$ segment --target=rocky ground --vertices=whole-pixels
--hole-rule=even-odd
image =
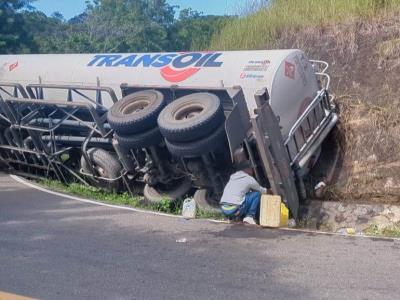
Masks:
[[[400,237],[400,206],[396,205],[380,204],[361,204],[330,201],[310,201],[309,205],[303,209],[303,215],[299,226],[319,230],[333,232],[337,232],[345,234],[374,235],[383,235]]]

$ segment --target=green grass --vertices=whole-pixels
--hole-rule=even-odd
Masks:
[[[80,184],[74,183],[66,185],[58,181],[50,180],[39,180],[37,184],[54,191],[77,196],[98,201],[105,203],[125,206],[166,213],[177,215],[181,215],[182,211],[182,201],[172,202],[165,200],[157,204],[150,204],[144,201],[143,197],[132,197],[127,193],[113,193],[104,191],[100,189]],[[376,225],[372,225],[364,231],[368,235],[375,236],[396,237],[400,237],[400,223],[395,226],[382,228]],[[220,213],[198,209],[196,218],[205,219],[225,220],[224,216]],[[297,228],[306,228],[308,223],[304,220],[299,222]],[[331,231],[331,229],[327,227],[324,231]]]
[[[368,18],[382,14],[388,14],[400,8],[400,0],[272,0],[270,6],[257,11],[255,13],[229,21],[223,29],[213,37],[210,48],[218,50],[234,50],[257,49],[273,48],[277,46],[276,42],[280,33],[286,30],[305,28],[309,26],[318,26],[341,22],[351,19],[360,18]],[[254,3],[256,11],[258,7],[258,1],[249,1],[245,9],[247,11],[251,10],[252,3]]]
[[[367,229],[365,231],[366,234],[374,236],[396,237],[400,237],[400,224],[396,224],[398,225],[382,228],[380,228],[380,227],[376,225],[372,225]]]
[[[59,181],[51,180],[41,180],[36,183],[46,188],[55,191],[77,196],[110,204],[120,205],[154,211],[178,215],[182,215],[182,201],[171,202],[166,199],[156,204],[152,204],[145,201],[144,198],[139,196],[133,197],[128,193],[114,193],[105,191],[97,188],[76,183],[65,185]],[[222,214],[214,212],[197,209],[197,218],[208,219],[216,219],[220,220],[224,219]]]
[[[397,39],[388,40],[380,43],[377,48],[377,52],[381,57],[386,58],[399,57],[400,55],[400,38],[395,38]]]

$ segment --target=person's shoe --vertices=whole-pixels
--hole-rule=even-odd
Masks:
[[[257,224],[254,219],[253,217],[249,216],[248,216],[243,219],[243,223],[251,225],[257,225]]]

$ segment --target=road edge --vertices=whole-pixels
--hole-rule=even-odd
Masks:
[[[158,216],[168,217],[178,219],[184,219],[182,216],[146,210],[123,206],[110,204],[66,194],[60,192],[56,192],[39,186],[28,181],[18,176],[14,175],[9,175],[12,179],[31,188],[50,194],[58,196],[85,203],[117,209],[127,210],[130,211]],[[347,235],[339,233],[333,232],[328,232],[308,229],[294,228],[277,228],[273,230],[276,230],[294,232],[299,232],[307,234],[313,234],[326,235],[347,237],[354,238],[363,238],[384,240],[395,241],[400,241],[400,238],[390,237],[385,237],[365,235]],[[195,221],[208,221],[214,223],[221,224],[232,224],[228,221],[209,219],[192,219]]]

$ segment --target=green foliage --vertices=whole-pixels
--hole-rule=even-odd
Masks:
[[[377,225],[372,225],[368,228],[365,231],[366,234],[374,236],[396,237],[400,237],[400,224],[398,224],[396,225],[382,228]]]
[[[225,218],[223,214],[219,212],[207,210],[199,209],[197,209],[197,213],[196,216],[197,218],[208,219],[221,220],[225,220]]]
[[[165,199],[158,203],[152,204],[147,202],[141,197],[132,197],[127,193],[115,193],[107,192],[97,188],[76,183],[65,185],[59,181],[51,180],[42,180],[37,183],[51,190],[95,200],[111,204],[121,205],[154,211],[178,215],[182,215],[182,206],[183,202],[182,200],[172,201]],[[223,219],[223,215],[219,213],[198,210],[197,216],[198,218],[217,219]]]
[[[21,14],[24,20],[24,26],[25,30],[29,32],[32,37],[31,44],[31,52],[48,53],[54,53],[63,52],[63,42],[66,37],[65,31],[66,25],[61,17],[57,15],[50,17],[48,17],[43,13],[39,11],[23,11]]]
[[[276,46],[276,41],[279,33],[288,29],[299,28],[316,25],[335,23],[353,18],[359,18],[376,16],[381,13],[386,13],[400,8],[400,0],[288,0],[271,0],[265,9],[259,9],[259,1],[248,1],[245,11],[251,11],[252,3],[254,2],[254,13],[232,20],[217,34],[213,38],[211,45],[211,49],[225,50],[258,49],[268,47],[272,48]]]
[[[38,182],[41,185],[52,190],[53,190],[73,195],[75,195],[108,203],[112,204],[125,205],[135,207],[145,207],[141,205],[142,198],[138,197],[132,197],[127,193],[118,194],[114,193],[109,193],[97,188],[76,183],[65,185],[59,181],[49,180],[43,180]]]
[[[190,50],[203,50],[209,47],[211,37],[220,31],[232,17],[222,16],[205,16],[198,12],[191,9],[185,9],[180,12],[179,19],[173,26],[170,33],[171,50],[179,51],[183,49]]]
[[[138,0],[104,0],[100,1],[95,1],[93,5],[89,5],[83,22],[76,24],[71,36],[74,42],[69,45],[78,45],[82,41],[89,45],[90,50],[97,50],[97,52],[123,52],[128,51],[133,52],[144,51],[142,52],[161,51],[166,48],[168,42],[167,38],[168,30],[174,21],[174,9],[163,0],[154,0],[150,1]],[[83,50],[78,48],[79,51]]]
[[[0,3],[0,54],[17,53],[15,52],[23,53],[27,53],[35,49],[33,42],[32,36],[25,26],[25,21],[22,15],[19,11],[23,9],[28,9],[32,0],[11,0],[7,1],[3,0]]]
[[[85,12],[67,21],[63,17],[60,13],[55,13],[49,17],[39,11],[31,9],[30,4],[33,0],[0,1],[0,53],[74,53],[113,52],[151,52],[201,50],[208,48],[211,38],[225,23],[229,17],[205,16],[190,9],[182,10],[178,19],[175,18],[176,7],[168,4],[166,0],[99,0],[88,2]]]

